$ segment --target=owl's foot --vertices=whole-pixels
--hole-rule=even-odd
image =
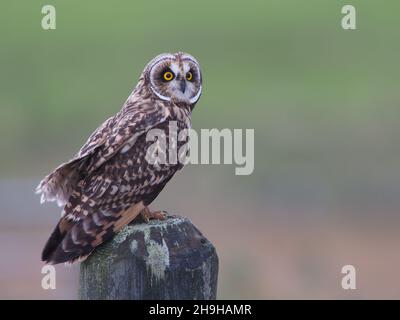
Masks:
[[[166,218],[166,213],[162,211],[159,211],[151,212],[149,208],[147,207],[146,207],[141,211],[141,215],[144,221],[147,223],[151,220],[154,219],[161,220],[165,220]]]

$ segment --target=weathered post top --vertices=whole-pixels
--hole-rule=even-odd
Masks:
[[[216,299],[218,268],[218,259],[215,248],[187,218],[175,216],[168,216],[165,220],[152,220],[148,223],[136,223],[125,227],[113,239],[98,247],[92,255],[85,261],[81,263],[79,297],[81,299],[130,299],[134,300],[151,299]]]

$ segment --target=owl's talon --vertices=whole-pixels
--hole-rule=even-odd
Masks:
[[[164,215],[166,219],[168,216],[173,216],[169,214],[170,213],[165,210],[161,210],[161,211]]]
[[[148,207],[146,207],[142,210],[141,215],[142,217],[145,222],[147,223],[151,220],[155,219],[160,220],[165,220],[167,216],[167,214],[163,211],[159,211],[151,212]]]
[[[155,211],[157,212],[152,212],[152,216],[151,219],[164,220],[167,218],[167,214],[163,211]]]
[[[143,215],[141,215],[143,220],[144,220],[145,223],[149,223],[150,219],[146,216],[142,214]]]

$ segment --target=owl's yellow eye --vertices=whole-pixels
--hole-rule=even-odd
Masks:
[[[193,78],[193,74],[189,71],[186,75],[186,79],[189,81],[191,81]]]
[[[163,79],[167,81],[171,81],[174,77],[173,73],[170,71],[166,71],[165,73],[164,71],[163,78]]]

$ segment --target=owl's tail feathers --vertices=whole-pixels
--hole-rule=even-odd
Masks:
[[[93,249],[92,247],[85,247],[80,246],[80,243],[76,244],[74,242],[75,247],[70,247],[72,236],[71,229],[78,227],[73,220],[69,220],[62,218],[57,225],[47,241],[42,252],[41,258],[45,263],[50,264],[56,264],[64,262],[68,263],[72,263],[78,260],[81,261],[85,259],[89,255]]]
[[[82,261],[88,257],[97,246],[110,239],[125,226],[131,222],[141,213],[145,206],[142,201],[135,204],[128,209],[115,214],[99,210],[81,219],[69,219],[70,215],[65,216],[61,219],[44,247],[42,254],[42,260],[49,264],[55,264],[64,262],[71,263],[78,261]]]
[[[76,261],[82,261],[93,251],[94,247],[88,245],[84,239],[89,236],[83,233],[82,225],[75,223],[73,221],[62,218],[57,225],[47,241],[42,252],[41,260],[48,264],[56,264],[64,262],[67,263],[72,263]],[[75,239],[78,230],[80,240]]]
[[[41,258],[43,262],[49,263],[51,259],[51,256],[58,246],[62,241],[66,233],[62,234],[59,228],[58,224],[47,241],[44,248],[42,252]]]
[[[73,221],[65,220],[67,219],[62,218],[58,223],[47,241],[43,250],[41,258],[44,262],[51,264],[59,263],[54,260],[55,253],[62,247],[62,243],[68,232],[73,226]]]

